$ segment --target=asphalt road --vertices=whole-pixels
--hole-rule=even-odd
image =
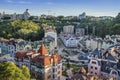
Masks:
[[[58,53],[62,55],[65,55],[66,53],[61,51],[64,49],[66,49],[66,48],[62,41],[58,38],[57,43],[58,47],[57,45],[58,51]]]

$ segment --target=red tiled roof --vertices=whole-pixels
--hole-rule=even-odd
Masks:
[[[16,58],[20,58],[20,59],[25,57],[26,56],[26,52],[17,52],[15,56]]]
[[[7,43],[10,41],[6,39],[2,39],[1,41],[0,39],[0,42]]]
[[[34,51],[32,50],[29,51],[19,52],[16,53],[15,57],[18,58],[24,58],[26,56],[32,56],[34,53]]]
[[[39,53],[42,55],[48,54],[48,52],[44,45],[45,44],[42,44],[39,49],[38,52]]]
[[[35,57],[31,60],[35,63],[37,62],[40,63],[45,66],[52,64],[51,63],[51,57],[49,56],[43,56],[39,55]]]

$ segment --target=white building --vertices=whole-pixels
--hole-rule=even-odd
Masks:
[[[15,12],[11,17],[11,20],[16,20],[17,18],[17,16]]]
[[[78,41],[73,35],[69,34],[61,34],[60,37],[66,47],[78,47]]]
[[[14,40],[12,40],[8,42],[8,52],[12,58],[13,56],[14,58],[16,51],[16,45]]]
[[[64,26],[63,29],[63,33],[68,34],[74,34],[74,26],[70,25],[66,26]]]
[[[77,47],[78,45],[78,41],[74,38],[70,38],[63,43],[68,47]]]
[[[50,26],[48,27],[46,27],[45,32],[45,36],[43,37],[50,37],[54,38],[55,42],[55,47],[57,47],[57,33],[55,29],[56,28],[54,28]]]
[[[28,20],[30,16],[29,11],[28,13],[28,9],[26,9],[26,10],[23,14],[23,18],[24,20]]]
[[[76,36],[80,37],[85,35],[85,29],[83,28],[76,28],[75,31]]]
[[[88,65],[88,72],[91,74],[96,75],[100,75],[100,73],[101,65],[99,61],[95,60],[90,60],[90,63]]]

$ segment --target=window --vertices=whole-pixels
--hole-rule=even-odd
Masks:
[[[96,75],[97,75],[96,71],[95,74]]]
[[[51,71],[51,69],[50,69],[46,72],[50,73]]]
[[[53,68],[53,72],[55,72],[55,68]]]
[[[60,66],[60,64],[58,67],[59,70]]]
[[[60,71],[57,73],[60,74]]]
[[[91,66],[91,69],[93,69],[93,66]]]
[[[93,72],[90,73],[93,74]]]
[[[49,76],[46,78],[50,79],[51,77],[51,75],[47,75]]]
[[[10,51],[10,47],[9,45],[9,49]]]
[[[11,49],[13,49],[13,46],[11,46]]]
[[[53,75],[54,80],[57,76],[57,74],[53,74]]]
[[[61,80],[60,75],[57,80]]]
[[[31,67],[34,72],[35,70],[35,68],[33,67]]]
[[[103,76],[103,74],[100,75]]]
[[[94,64],[96,64],[96,62],[94,61],[91,62]]]
[[[118,74],[114,71],[113,70],[112,74],[116,75]]]
[[[58,70],[55,68],[53,68],[53,72],[56,72]]]
[[[53,75],[53,78],[55,78],[55,75]]]
[[[97,67],[95,67],[95,70],[97,70]]]

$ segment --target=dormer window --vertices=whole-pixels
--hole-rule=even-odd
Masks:
[[[112,74],[117,75],[117,72],[113,71]]]

